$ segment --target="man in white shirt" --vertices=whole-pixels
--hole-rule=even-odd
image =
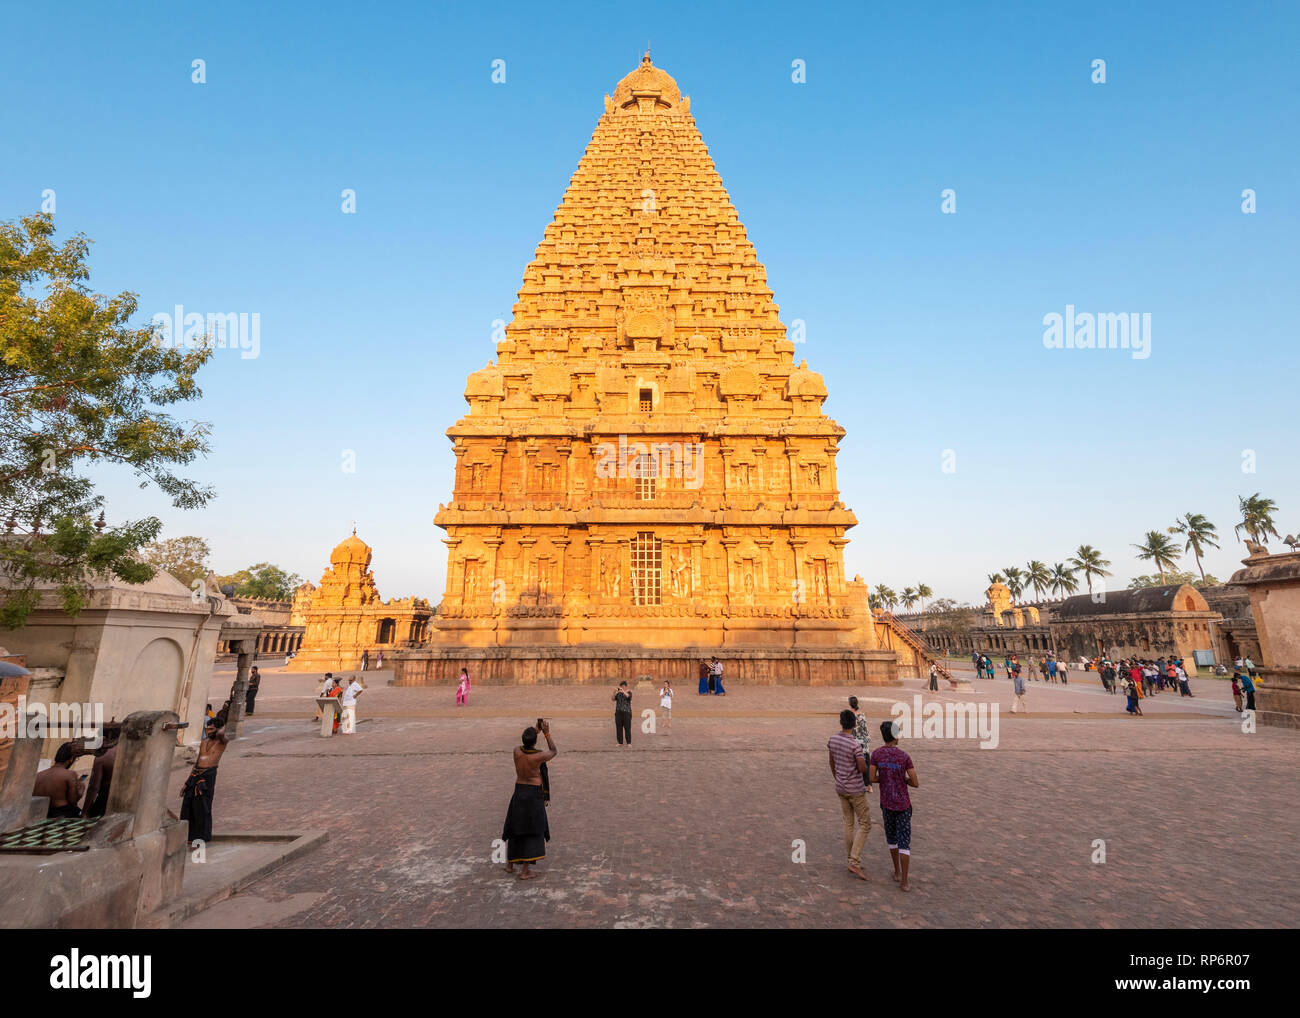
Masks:
[[[669,734],[671,723],[671,712],[673,691],[669,680],[665,679],[659,692],[660,698],[660,704],[662,712],[662,734],[666,735]]]
[[[357,699],[365,690],[364,686],[355,675],[344,691],[340,703],[342,716],[341,721],[340,734],[355,734],[356,710]]]

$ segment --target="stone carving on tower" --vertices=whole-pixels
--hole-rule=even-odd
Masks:
[[[599,680],[613,674],[611,661],[639,661],[644,672],[690,678],[698,655],[734,649],[740,676],[752,681],[891,681],[893,654],[877,649],[862,590],[849,597],[842,552],[857,517],[839,501],[834,463],[844,430],[821,411],[828,392],[822,375],[798,363],[761,265],[677,85],[648,55],[605,99],[605,112],[529,265],[496,356],[466,381],[468,413],[447,430],[456,462],[454,493],[435,515],[447,548],[447,586],[428,649],[400,655],[399,682],[444,681],[449,662],[478,661],[476,681]]]

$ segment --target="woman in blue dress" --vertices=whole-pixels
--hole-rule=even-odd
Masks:
[[[699,667],[699,695],[706,695],[710,692],[709,687],[709,678],[710,672],[708,663],[701,660]]]

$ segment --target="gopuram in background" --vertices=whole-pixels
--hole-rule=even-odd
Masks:
[[[454,494],[435,516],[448,550],[447,586],[428,646],[393,655],[399,685],[450,682],[465,664],[476,682],[589,682],[646,676],[693,682],[699,660],[718,653],[732,679],[757,683],[892,683],[904,650],[882,648],[861,581],[844,576],[843,552],[857,517],[839,500],[835,459],[844,430],[821,411],[828,392],[822,376],[798,363],[765,276],[675,81],[646,58],[618,84],[525,276],[496,360],[467,379],[468,414],[448,429],[456,462]]]
[[[352,531],[330,554],[330,563],[315,590],[298,589],[293,602],[292,614],[304,627],[297,655],[290,664],[290,670],[314,672],[361,669],[363,654],[368,651],[372,666],[379,651],[386,656],[396,649],[414,646],[427,639],[433,610],[427,600],[414,597],[382,601],[370,569],[373,550]]]

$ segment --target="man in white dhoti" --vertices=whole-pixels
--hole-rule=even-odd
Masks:
[[[341,716],[340,734],[355,734],[357,698],[365,691],[365,687],[355,675],[344,691],[340,702]]]

